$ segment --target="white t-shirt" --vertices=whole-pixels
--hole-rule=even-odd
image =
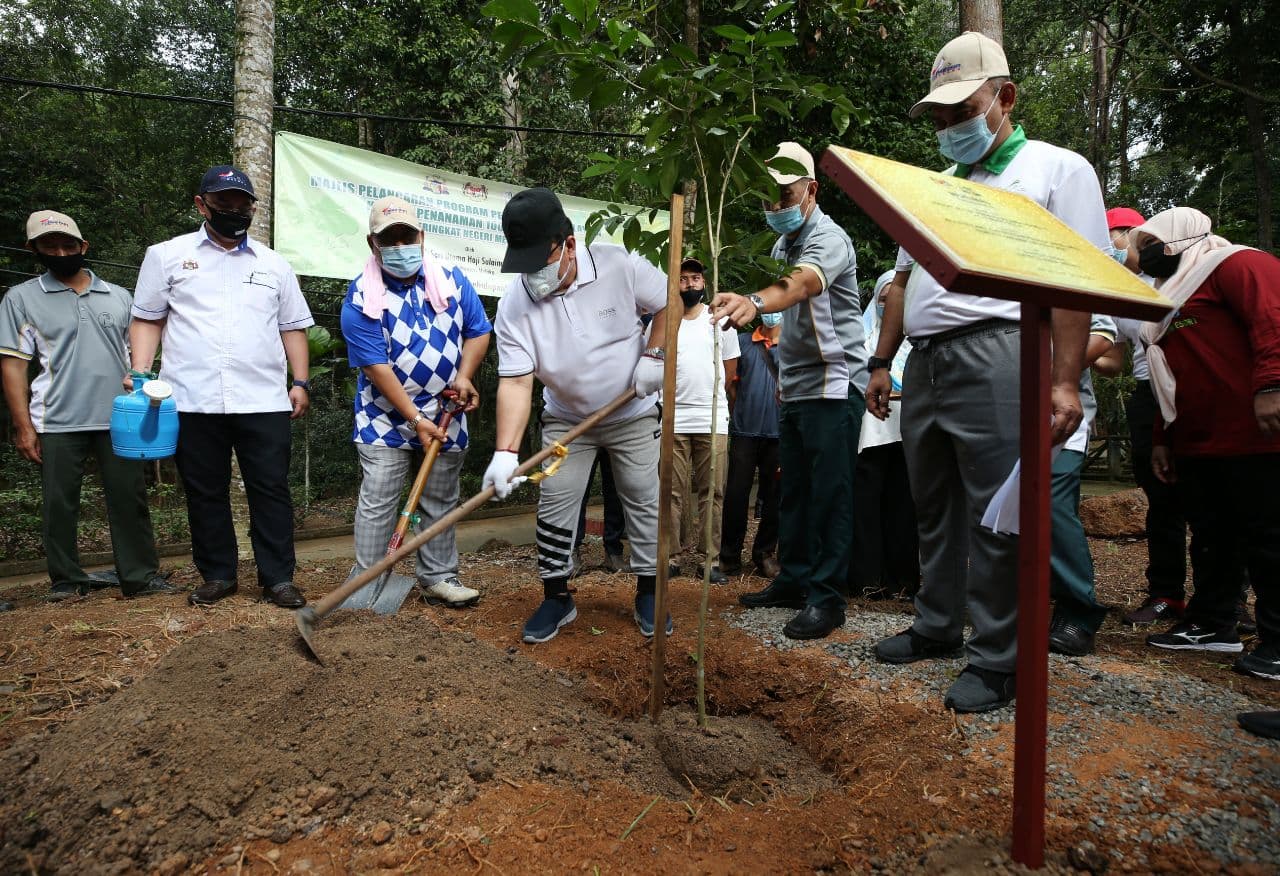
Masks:
[[[500,377],[513,377],[533,373],[543,384],[546,414],[570,422],[579,422],[601,409],[632,385],[635,368],[645,346],[645,335],[640,319],[641,313],[657,313],[667,305],[667,276],[644,258],[617,245],[600,243],[577,248],[577,278],[565,293],[535,302],[525,289],[521,275],[514,276],[498,305],[495,323]],[[657,394],[629,402],[604,423],[617,423],[639,416],[653,407]]]
[[[712,434],[711,419],[712,395],[715,377],[714,358],[714,332],[720,331],[720,362],[738,359],[741,355],[737,332],[720,330],[709,319],[705,305],[701,305],[695,318],[680,320],[676,362],[676,387],[675,430],[677,434]],[[722,363],[720,369],[720,389],[717,402],[716,434],[727,434],[729,417]]]
[[[973,167],[967,179],[999,189],[1024,194],[1048,210],[1104,252],[1110,253],[1112,249],[1106,222],[1103,195],[1094,169],[1083,156],[1042,141],[1028,140],[1000,175],[992,174],[979,165]],[[952,293],[945,289],[925,270],[916,267],[906,287],[905,332],[909,337],[922,338],[991,318],[1020,320],[1020,303],[1001,299]],[[911,270],[915,260],[904,250],[900,249],[896,266],[897,271]]]
[[[1144,322],[1141,320],[1116,317],[1115,322],[1118,333],[1118,339],[1130,345],[1132,349],[1133,375],[1135,379],[1145,381],[1150,379],[1145,351],[1145,347],[1140,335],[1140,331]]]

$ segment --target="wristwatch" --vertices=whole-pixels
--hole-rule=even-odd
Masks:
[[[412,429],[416,430],[416,426],[425,418],[423,413],[419,411],[416,416],[407,422],[407,425]]]
[[[758,316],[764,313],[765,303],[762,297],[759,294],[753,293],[746,296],[749,301],[751,301],[757,310],[757,316]]]
[[[311,388],[309,380],[300,380],[296,379],[292,381],[291,387],[298,387],[302,388],[309,393]]]
[[[867,364],[867,372],[873,372],[879,369],[889,369],[891,365],[891,361],[887,359],[874,356],[869,356]]]
[[[644,356],[661,360],[665,360],[665,349],[661,347],[651,347],[644,350],[642,354]]]

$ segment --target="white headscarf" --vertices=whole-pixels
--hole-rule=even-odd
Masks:
[[[1132,240],[1142,232],[1166,243],[1165,252],[1171,255],[1182,253],[1176,272],[1169,278],[1155,281],[1156,288],[1175,306],[1162,321],[1145,323],[1140,331],[1146,348],[1151,382],[1167,425],[1176,419],[1176,380],[1163,351],[1157,344],[1181,308],[1196,292],[1227,257],[1251,247],[1232,244],[1226,239],[1211,233],[1211,219],[1201,212],[1191,207],[1174,207],[1159,213],[1130,232]]]

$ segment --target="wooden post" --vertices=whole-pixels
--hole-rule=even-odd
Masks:
[[[1035,870],[1042,866],[1044,861],[1050,548],[1051,544],[1050,505],[1050,308],[1024,301],[1021,306],[1021,471],[1019,505],[1019,553],[1014,784],[1012,840],[1013,861]]]
[[[659,473],[657,554],[652,674],[649,713],[651,720],[656,722],[661,713],[665,695],[665,622],[667,614],[667,585],[670,551],[668,535],[671,524],[670,498],[672,487],[677,344],[682,309],[679,293],[679,279],[682,256],[684,217],[684,195],[676,192],[671,198],[668,270],[668,293],[666,313],[664,347],[665,351]]]

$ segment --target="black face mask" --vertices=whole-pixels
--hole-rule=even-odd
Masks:
[[[43,266],[57,277],[68,278],[77,275],[84,266],[85,257],[83,253],[76,253],[69,255],[48,255],[37,251],[36,256]]]
[[[704,292],[701,290],[691,290],[680,291],[681,298],[686,308],[693,307],[704,300]]]
[[[1180,263],[1181,252],[1171,255],[1164,252],[1165,242],[1155,241],[1141,248],[1138,255],[1138,261],[1140,270],[1149,276],[1159,279],[1166,279],[1172,276],[1177,270]]]
[[[236,212],[216,210],[206,203],[209,213],[208,221],[211,228],[219,235],[226,238],[237,238],[243,236],[247,231],[252,221],[252,216]]]

